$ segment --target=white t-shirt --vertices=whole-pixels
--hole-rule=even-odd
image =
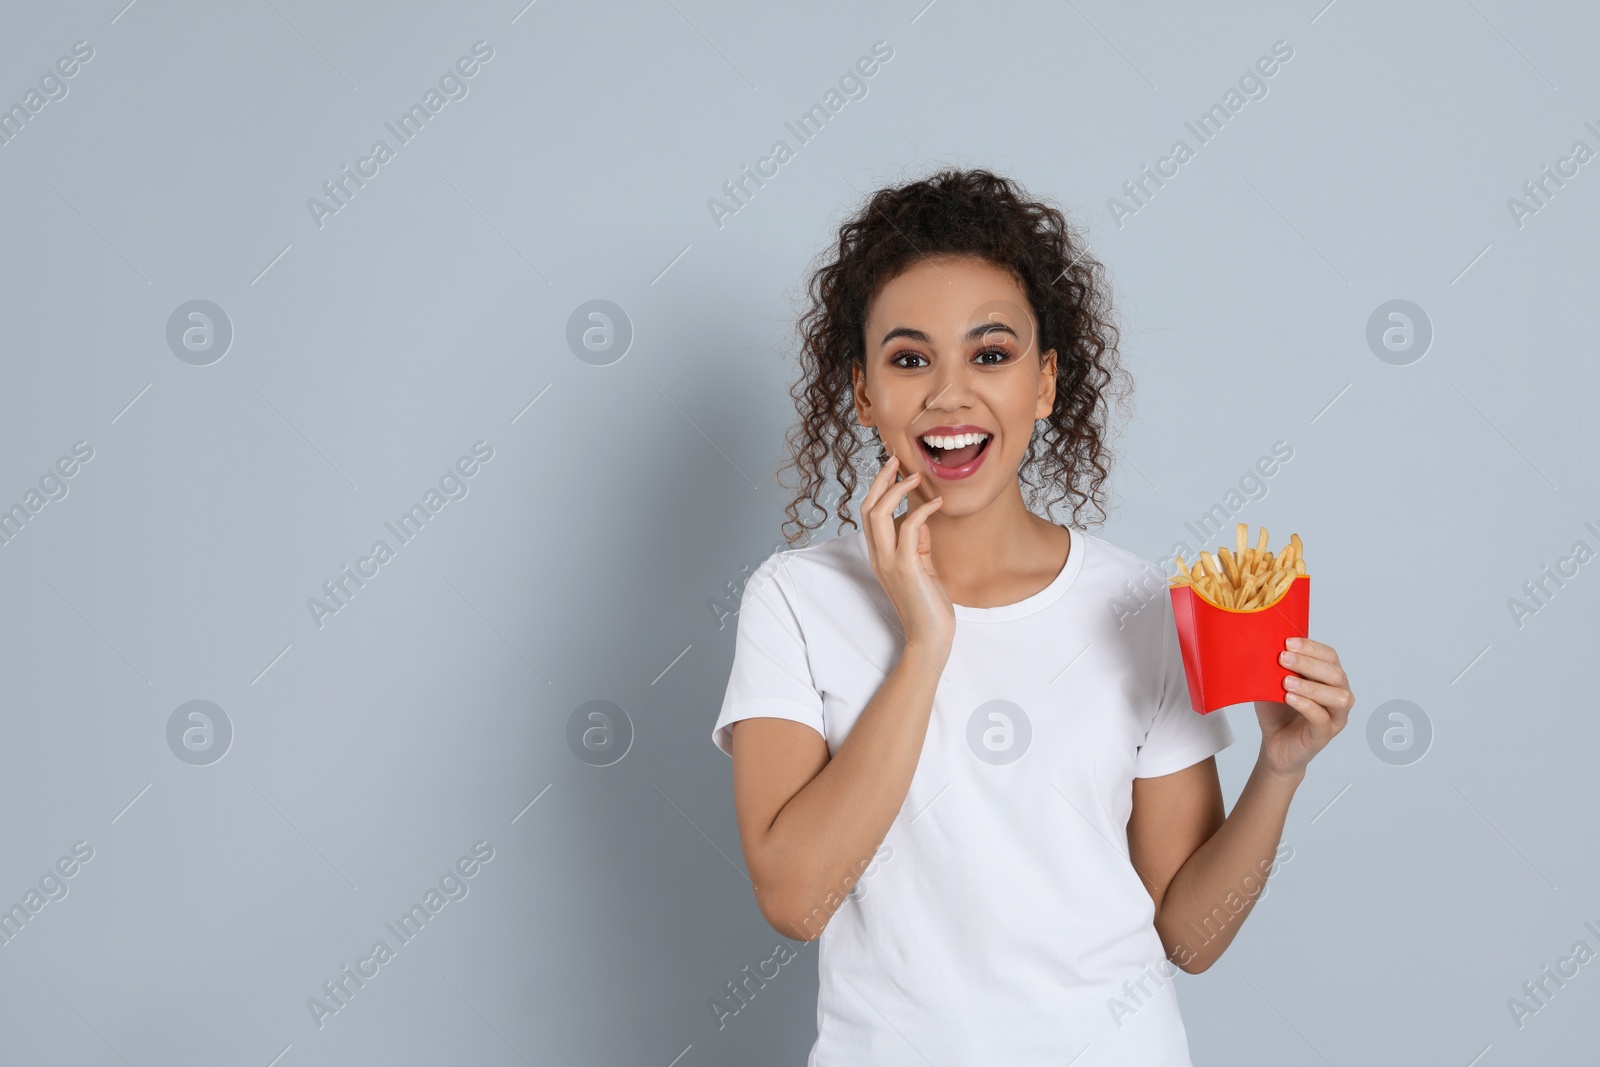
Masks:
[[[818,1035],[806,1067],[967,1067],[979,1063],[1024,1067],[1187,1067],[1191,1063],[1172,978],[1176,973],[1153,926],[1154,903],[1127,856],[1132,779],[1170,774],[1215,754],[1235,739],[1223,714],[1192,711],[1165,580],[1134,554],[1072,527],[1067,565],[1045,589],[1017,603],[985,609],[955,605],[956,631],[909,793],[872,862],[819,937]],[[864,532],[859,528],[832,540],[772,554],[754,573],[742,593],[731,677],[712,738],[730,756],[731,722],[772,715],[813,726],[835,753],[901,653],[898,616],[870,567]]]

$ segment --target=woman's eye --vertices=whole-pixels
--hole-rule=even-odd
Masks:
[[[1000,357],[993,362],[986,364],[992,366],[997,364],[1003,362],[1010,357],[1010,353],[1006,350],[1001,348],[990,348],[979,352],[975,358],[982,358],[986,356],[995,356]]]
[[[903,367],[907,367],[907,369],[916,369],[907,366],[907,364],[900,362],[903,359],[920,359],[924,358],[917,353],[909,351],[899,353],[895,356],[890,358],[889,362],[893,365]]]

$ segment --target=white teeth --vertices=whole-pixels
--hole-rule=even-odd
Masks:
[[[924,435],[921,440],[933,447],[945,450],[979,443],[988,439],[990,435],[986,433],[969,433],[953,436],[942,436]]]

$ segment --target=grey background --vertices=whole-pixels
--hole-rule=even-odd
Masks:
[[[0,775],[0,904],[15,904],[77,840],[95,854],[0,953],[0,1062],[23,1064],[800,1064],[814,1034],[814,944],[719,1031],[707,1002],[775,946],[744,877],[726,759],[708,740],[731,658],[740,583],[778,543],[790,325],[805,267],[864,193],[943,162],[994,167],[1070,208],[1111,270],[1138,392],[1117,460],[1113,520],[1097,532],[1155,562],[1280,439],[1295,455],[1236,518],[1303,537],[1314,585],[1312,634],[1339,649],[1359,699],[1348,729],[1312,764],[1283,834],[1295,851],[1227,954],[1205,975],[1177,979],[1196,1064],[1569,1064],[1594,1061],[1600,963],[1590,963],[1519,1029],[1506,1002],[1600,924],[1593,648],[1600,564],[1589,563],[1519,628],[1507,602],[1599,524],[1593,422],[1598,161],[1517,227],[1506,201],[1600,122],[1593,8],[1504,2],[1179,5],[811,4],[757,9],[731,3],[203,4],[8,5],[0,17],[0,103],[15,103],[80,39],[95,55],[0,153],[5,255],[0,258],[0,505],[10,507],[80,439],[95,455],[0,553],[5,774]],[[478,840],[496,850],[469,887],[319,1030],[306,1004]],[[1118,227],[1106,203],[1280,39],[1295,58],[1137,214]],[[706,206],[880,39],[895,50],[867,87],[720,229]],[[305,206],[480,39],[495,57],[321,229]],[[495,457],[323,627],[305,606],[480,439]],[[1392,298],[1417,302],[1435,329],[1425,358],[1393,367],[1366,346],[1367,317]],[[586,766],[565,743],[569,715],[590,699],[616,702],[635,729],[620,763]],[[235,331],[224,359],[192,367],[166,345],[168,316],[195,298],[218,303]],[[566,345],[568,316],[594,298],[622,306],[635,334],[621,361],[591,366]],[[200,698],[224,708],[235,734],[223,760],[194,767],[167,747],[173,709]],[[1400,698],[1423,708],[1434,731],[1425,759],[1392,767],[1365,742],[1373,710]],[[1218,759],[1231,805],[1256,756],[1254,714],[1227,710],[1240,740]]]

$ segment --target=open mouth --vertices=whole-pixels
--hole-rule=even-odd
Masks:
[[[935,476],[947,479],[965,478],[976,470],[986,452],[987,446],[992,440],[992,435],[985,433],[966,433],[947,437],[927,435],[916,439]]]

